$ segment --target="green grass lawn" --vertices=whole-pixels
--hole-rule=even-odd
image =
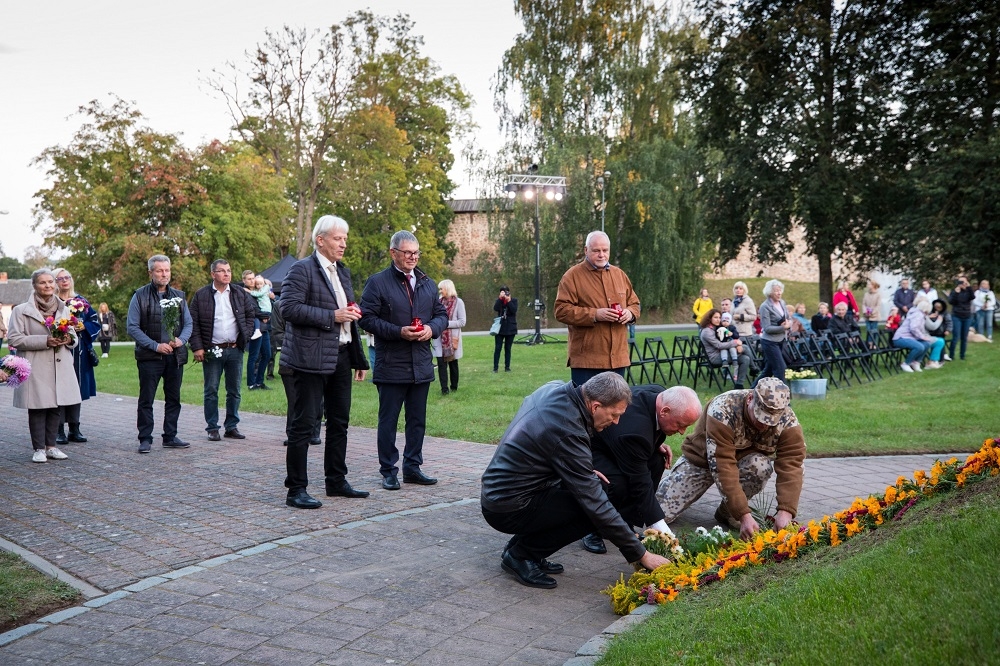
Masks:
[[[0,633],[21,625],[76,603],[82,597],[76,589],[33,568],[17,555],[11,553],[0,551]]]
[[[870,384],[830,390],[825,401],[797,401],[793,406],[805,429],[809,456],[968,451],[977,448],[984,438],[1000,433],[1000,374],[1000,347],[984,343],[971,345],[967,362],[953,361],[940,370],[892,376]],[[495,444],[525,397],[546,381],[569,379],[569,370],[565,366],[566,344],[514,345],[511,373],[492,374],[493,337],[465,336],[459,390],[444,397],[434,381],[428,402],[427,435]],[[116,346],[96,370],[98,391],[136,397],[138,388],[136,368],[130,347]],[[284,415],[286,404],[281,381],[269,381],[272,391],[244,391],[241,411]],[[370,382],[354,385],[351,424],[371,428],[377,426],[377,392]],[[192,363],[187,366],[181,401],[199,410],[202,403],[202,366]],[[679,451],[680,437],[673,437],[674,451]],[[669,346],[673,334],[661,334]],[[704,401],[714,394],[700,392]],[[84,425],[87,418],[84,404]]]
[[[1000,550],[1000,479],[993,479],[915,506],[902,521],[858,537],[836,549],[825,549],[794,561],[747,570],[664,607],[636,629],[614,640],[600,666],[683,663],[731,665],[766,664],[997,664],[1000,633],[996,619],[1000,606],[1000,574],[995,566]]]

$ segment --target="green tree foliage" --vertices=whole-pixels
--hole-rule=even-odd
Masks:
[[[188,292],[208,282],[208,266],[213,259],[224,256],[237,266],[272,262],[279,245],[287,240],[287,228],[282,222],[290,213],[281,181],[249,147],[215,142],[192,152],[184,148],[174,135],[157,133],[144,125],[140,112],[118,98],[108,108],[95,101],[79,109],[84,122],[67,145],[48,148],[35,161],[45,167],[51,184],[37,193],[35,228],[43,228],[48,245],[70,252],[63,264],[73,273],[80,293],[107,301],[121,312],[133,290],[148,280],[145,261],[154,253],[172,257],[173,283]]]
[[[699,112],[699,137],[709,150],[711,165],[705,181],[705,213],[711,238],[719,243],[718,264],[734,258],[744,244],[748,242],[757,260],[767,263],[783,260],[790,247],[788,236],[793,221],[803,224],[809,251],[819,260],[820,298],[828,301],[833,291],[831,257],[836,251],[851,255],[866,251],[865,231],[892,213],[879,204],[884,179],[895,169],[892,125],[896,119],[894,83],[900,75],[893,55],[902,42],[897,3],[878,0],[845,3],[832,0],[704,0],[697,5],[705,19],[702,27],[706,43],[689,57],[694,102]]]
[[[862,266],[892,266],[950,285],[952,276],[962,270],[972,277],[996,280],[1000,275],[1000,170],[1000,4],[958,0],[947,3],[923,1],[900,3],[896,10],[906,22],[907,34],[897,57],[899,71],[907,73],[901,82],[899,144],[906,152],[899,158],[897,174],[885,184],[884,206],[895,214],[885,223],[870,229],[867,239],[872,244]]]
[[[695,290],[703,268],[704,244],[698,220],[697,194],[700,154],[693,142],[689,114],[679,110],[680,87],[676,64],[680,46],[695,37],[692,29],[649,2],[631,0],[572,2],[567,0],[517,1],[514,5],[524,24],[524,31],[504,57],[497,88],[497,106],[506,120],[509,142],[505,153],[493,168],[492,183],[503,185],[502,176],[539,158],[542,173],[567,177],[569,193],[561,204],[540,204],[543,300],[551,304],[560,276],[570,265],[581,260],[586,233],[601,227],[601,194],[596,179],[607,170],[612,173],[605,186],[605,228],[612,241],[613,260],[630,275],[644,307],[670,307]],[[533,223],[534,203],[516,206],[513,215],[496,215],[492,229],[501,246],[491,267],[525,294],[533,293]]]
[[[32,269],[15,258],[6,256],[3,250],[2,244],[0,244],[0,272],[7,273],[8,279],[22,279],[30,277]]]
[[[444,200],[453,187],[446,174],[454,162],[449,143],[469,129],[467,96],[454,77],[442,75],[436,64],[421,53],[423,39],[412,34],[413,23],[405,15],[387,19],[365,11],[352,14],[344,23],[319,32],[289,28],[266,34],[266,39],[248,56],[245,73],[231,66],[229,79],[216,78],[211,84],[226,98],[238,132],[286,179],[289,196],[295,203],[293,251],[300,257],[310,252],[310,230],[317,216],[327,213],[339,214],[352,225],[347,260],[360,281],[388,262],[387,246],[393,231],[412,228],[422,244],[421,268],[439,275],[446,259],[455,253],[443,241],[453,215]]]

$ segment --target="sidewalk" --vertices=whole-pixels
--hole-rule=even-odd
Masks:
[[[441,480],[435,487],[405,485],[396,493],[380,489],[373,430],[352,427],[348,450],[349,479],[355,487],[373,491],[367,500],[324,497],[320,446],[310,451],[311,491],[325,503],[318,511],[293,510],[284,506],[284,418],[245,413],[240,427],[248,439],[208,443],[199,407],[183,406],[179,431],[191,449],[164,450],[156,439],[151,454],[136,454],[135,399],[101,395],[83,404],[83,429],[90,442],[65,447],[69,461],[31,464],[26,412],[11,407],[11,391],[0,391],[0,536],[92,586],[90,601],[20,630],[24,636],[0,648],[0,664],[561,664],[616,619],[600,590],[631,570],[616,550],[597,557],[572,544],[553,558],[567,566],[557,589],[549,591],[521,587],[499,569],[499,552],[507,538],[485,525],[478,508],[479,476],[492,455],[493,446],[434,438],[425,440],[425,470]],[[848,506],[853,497],[883,490],[901,474],[929,468],[936,456],[807,460],[800,519],[817,518]],[[711,525],[718,494],[708,493],[683,516],[682,526]],[[156,403],[156,421],[161,423],[163,403]]]

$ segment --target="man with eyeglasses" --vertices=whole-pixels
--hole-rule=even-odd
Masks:
[[[243,355],[254,330],[254,303],[246,290],[231,287],[232,273],[229,262],[225,259],[216,259],[211,265],[212,282],[196,292],[190,304],[192,327],[190,346],[196,362],[203,363],[204,381],[203,402],[208,441],[221,441],[219,419],[218,389],[223,372],[226,378],[226,413],[224,421],[224,437],[232,439],[246,439],[238,429]]]
[[[371,276],[363,289],[359,327],[375,335],[377,352],[373,379],[379,393],[379,407],[377,444],[383,489],[399,491],[398,470],[399,454],[396,444],[396,431],[400,412],[405,404],[405,443],[402,466],[403,482],[432,486],[438,479],[425,475],[421,470],[428,390],[435,374],[429,340],[439,337],[448,325],[447,312],[439,300],[437,284],[417,267],[420,255],[418,239],[409,231],[398,231],[392,237],[390,243],[391,264],[384,270]]]

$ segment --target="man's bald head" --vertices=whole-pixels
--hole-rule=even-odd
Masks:
[[[702,411],[702,406],[696,392],[690,388],[682,386],[674,386],[663,391],[657,396],[656,403],[657,421],[659,429],[668,436],[681,433],[698,420]]]

